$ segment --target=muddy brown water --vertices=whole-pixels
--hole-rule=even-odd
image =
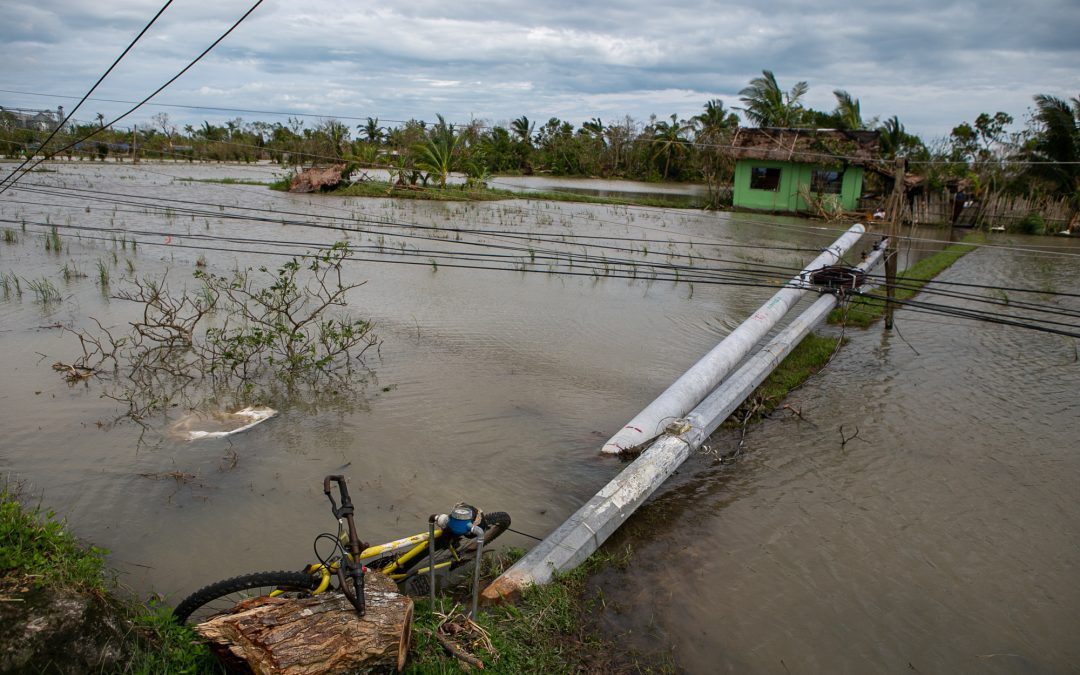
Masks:
[[[668,658],[687,672],[780,673],[1076,673],[1080,657],[1080,501],[1080,368],[1077,340],[901,311],[892,335],[878,328],[847,333],[851,341],[827,369],[790,396],[788,402],[803,418],[784,410],[747,434],[740,459],[726,466],[698,455],[608,548],[633,551],[629,571],[605,571],[594,584],[606,603],[601,624],[628,647],[644,651],[670,647]],[[962,259],[938,279],[1075,292],[1080,259],[1034,257],[1023,251],[980,250]],[[716,449],[735,449],[737,436],[727,431],[709,440]],[[1052,301],[1077,310],[1077,297]]]
[[[49,366],[77,355],[79,345],[51,325],[84,326],[90,316],[114,326],[131,319],[131,307],[105,296],[96,283],[98,262],[110,268],[114,289],[128,268],[184,284],[201,255],[212,272],[282,260],[220,249],[251,247],[197,240],[202,235],[329,243],[337,233],[295,226],[223,220],[212,212],[249,205],[330,218],[370,217],[409,223],[648,240],[654,257],[661,249],[714,256],[728,264],[801,266],[814,252],[731,247],[735,244],[814,249],[832,242],[838,231],[796,219],[520,201],[480,205],[282,195],[261,187],[185,182],[178,178],[270,179],[273,167],[74,164],[26,177],[25,183],[209,203],[211,212],[194,217],[90,200],[11,191],[0,199],[0,227],[15,230],[19,243],[0,243],[0,273],[52,280],[64,299],[43,307],[25,288],[23,298],[0,299],[0,429],[0,470],[68,519],[77,534],[108,549],[125,585],[174,601],[207,582],[247,571],[297,568],[310,560],[313,536],[333,527],[320,486],[322,475],[341,472],[351,477],[365,539],[384,540],[421,531],[427,516],[463,499],[487,509],[511,511],[516,529],[541,536],[555,528],[622,467],[597,452],[603,441],[773,293],[771,289],[364,263],[349,265],[349,278],[367,283],[352,294],[351,309],[374,320],[383,343],[361,396],[339,401],[271,400],[281,416],[230,438],[187,442],[166,433],[182,410],[140,426],[121,421],[98,381],[69,387]],[[1005,668],[1059,671],[1077,661],[1077,504],[1078,372],[1073,341],[939,317],[900,314],[900,336],[859,331],[829,369],[793,396],[807,422],[779,415],[748,434],[742,460],[722,467],[696,456],[612,545],[633,549],[630,572],[609,571],[596,580],[609,606],[602,619],[612,635],[643,652],[671,646],[674,663],[690,672],[877,671]],[[995,249],[971,254],[947,274],[958,280],[1067,289],[1077,276],[1077,259]],[[137,231],[138,249],[83,231],[65,229],[85,225]],[[43,229],[23,221],[56,224],[66,247],[61,255],[44,250]],[[499,543],[528,547],[530,540],[510,532]],[[915,258],[938,247],[922,242],[904,253]],[[838,427],[860,436],[839,449]],[[87,275],[62,280],[65,263]]]

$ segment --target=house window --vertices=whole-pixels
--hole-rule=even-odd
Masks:
[[[761,190],[778,191],[780,182],[781,173],[781,169],[777,168],[757,167],[751,167],[750,189]]]
[[[813,170],[811,177],[811,192],[819,194],[841,194],[842,190],[843,176],[843,170]]]

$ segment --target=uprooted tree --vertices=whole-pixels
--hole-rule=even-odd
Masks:
[[[166,274],[158,278],[131,279],[113,298],[138,304],[141,316],[122,327],[106,327],[91,317],[97,329],[67,328],[81,344],[82,355],[72,363],[53,365],[73,381],[102,377],[115,385],[106,395],[129,404],[128,414],[135,419],[177,403],[191,404],[191,394],[233,389],[244,399],[257,398],[261,391],[281,385],[317,387],[330,382],[347,389],[366,351],[379,343],[370,322],[350,317],[345,310],[348,292],[364,284],[345,281],[342,268],[350,252],[347,242],[338,242],[328,249],[293,258],[276,269],[262,267],[237,270],[227,277],[196,270],[197,288],[177,291],[170,288]]]

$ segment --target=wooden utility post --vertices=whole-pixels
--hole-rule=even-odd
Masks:
[[[897,157],[895,161],[894,176],[894,188],[890,199],[891,203],[887,210],[890,221],[888,232],[888,240],[885,264],[887,301],[885,315],[885,328],[890,330],[893,326],[893,313],[895,306],[894,302],[896,290],[897,262],[897,246],[900,230],[900,226],[903,215],[905,190],[904,185],[905,161],[904,157]]]
[[[134,124],[132,134],[132,149],[133,163],[137,164],[139,161],[138,155],[137,136],[137,125]]]

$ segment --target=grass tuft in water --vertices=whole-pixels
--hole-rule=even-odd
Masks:
[[[22,290],[19,278],[13,272],[8,272],[0,275],[0,293],[1,291],[5,300],[13,296],[17,298],[21,299],[22,295]]]
[[[26,279],[25,281],[27,286],[36,297],[36,301],[44,305],[59,301],[63,298],[59,292],[49,279],[44,276],[39,279]]]
[[[110,283],[110,272],[108,266],[100,258],[97,262],[98,278],[98,284],[103,290],[108,288]]]

